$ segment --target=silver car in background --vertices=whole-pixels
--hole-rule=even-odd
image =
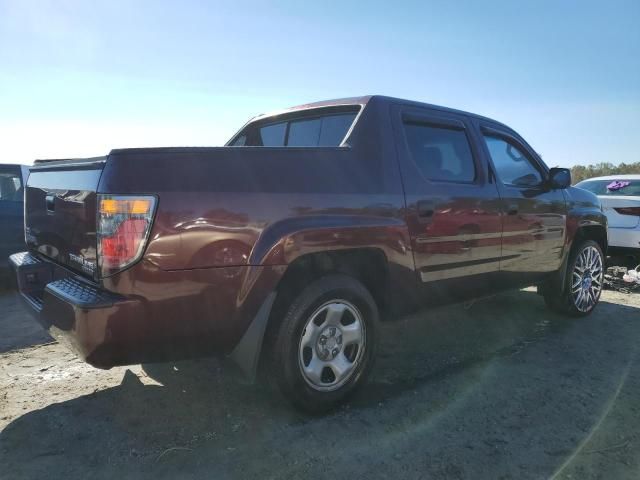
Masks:
[[[590,191],[597,195],[601,202],[603,210],[608,220],[608,231],[609,253],[614,255],[619,254],[630,254],[640,258],[640,175],[614,175],[593,178],[580,182],[574,186]]]

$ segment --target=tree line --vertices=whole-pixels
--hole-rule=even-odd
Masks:
[[[640,174],[640,162],[636,162],[627,164],[623,163],[616,165],[606,162],[602,162],[594,165],[590,165],[586,166],[582,165],[578,165],[571,167],[572,180],[574,184],[586,179],[603,176],[622,174]]]

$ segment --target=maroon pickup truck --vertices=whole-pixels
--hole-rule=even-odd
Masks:
[[[379,321],[397,317],[431,303],[459,301],[505,289],[536,285],[549,307],[571,315],[588,315],[598,303],[603,281],[603,253],[607,247],[606,219],[594,194],[571,187],[569,170],[549,167],[513,129],[487,118],[451,109],[380,96],[372,96],[308,104],[250,120],[224,147],[121,149],[99,158],[36,161],[25,191],[25,235],[28,251],[10,257],[22,298],[54,337],[68,344],[86,361],[99,368],[212,354],[230,356],[252,379],[258,370],[269,375],[295,405],[313,412],[333,407],[365,380],[375,355]]]

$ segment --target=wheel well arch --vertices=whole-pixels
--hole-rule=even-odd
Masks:
[[[389,278],[387,257],[381,249],[373,247],[362,247],[349,249],[317,252],[302,255],[289,264],[283,276],[276,287],[276,298],[270,312],[262,345],[258,368],[263,369],[266,363],[265,358],[269,353],[269,345],[275,338],[281,320],[284,316],[289,305],[302,290],[313,281],[326,275],[334,273],[342,273],[353,277],[360,281],[369,291],[374,299],[379,310],[383,311],[386,306],[387,283]]]
[[[604,255],[606,255],[608,241],[606,227],[602,225],[584,225],[578,227],[576,230],[569,248],[564,257],[561,267],[556,274],[551,277],[545,284],[541,284],[540,292],[557,291],[564,292],[566,285],[567,267],[571,253],[583,240],[592,240],[598,243]]]
[[[572,245],[572,247],[576,245],[583,240],[592,240],[598,243],[604,255],[606,256],[608,244],[608,240],[606,227],[599,225],[588,225],[579,227],[576,231]]]
[[[311,253],[303,255],[295,259],[287,268],[283,276],[276,287],[277,294],[279,299],[276,303],[285,302],[294,298],[306,285],[323,276],[332,273],[340,273],[352,276],[361,282],[369,291],[381,311],[385,306],[385,294],[388,277],[388,264],[386,256],[381,249],[373,247],[358,248]]]

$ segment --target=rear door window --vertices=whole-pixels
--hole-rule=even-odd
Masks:
[[[475,165],[468,140],[465,131],[461,129],[446,128],[417,122],[405,121],[404,128],[409,150],[416,165],[426,179],[433,181],[441,181],[469,183],[474,181],[476,176]]]

